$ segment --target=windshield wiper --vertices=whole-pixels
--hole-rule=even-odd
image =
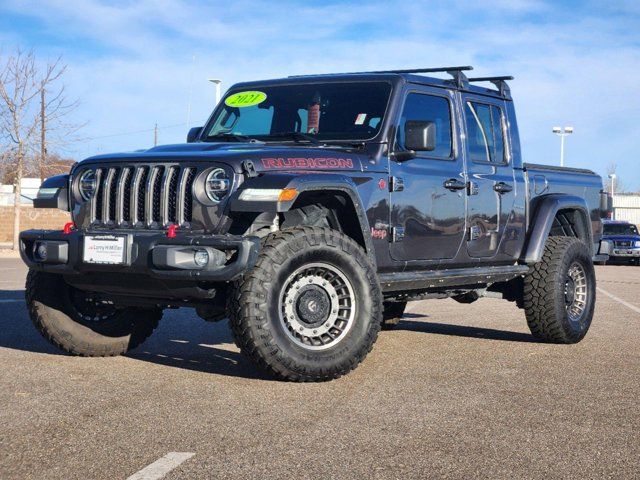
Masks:
[[[293,131],[289,132],[282,132],[274,133],[267,136],[270,138],[289,138],[295,141],[307,141],[313,144],[320,144],[321,142],[313,136],[302,133],[300,132]]]
[[[228,132],[223,132],[225,133],[220,133],[213,135],[208,136],[207,139],[212,139],[231,140],[241,142],[253,142],[251,143],[259,142],[259,140],[250,137],[245,135]]]

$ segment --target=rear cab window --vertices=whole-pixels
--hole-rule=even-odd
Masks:
[[[471,101],[465,102],[465,117],[467,133],[467,139],[468,153],[471,161],[478,163],[488,163],[505,164],[507,160],[505,149],[504,128],[504,123],[502,109],[497,106]]]

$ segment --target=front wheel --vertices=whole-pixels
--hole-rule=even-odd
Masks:
[[[60,275],[30,270],[27,277],[25,296],[30,317],[38,331],[53,345],[70,354],[84,356],[113,356],[123,354],[141,344],[154,330],[162,316],[162,309],[145,310],[136,308],[118,309],[108,303],[96,301],[88,294],[67,284]]]
[[[355,368],[367,355],[376,339],[382,322],[382,297],[373,266],[362,248],[350,238],[335,230],[316,227],[295,227],[271,234],[264,240],[256,266],[235,286],[230,307],[230,324],[237,344],[243,353],[268,372],[280,379],[296,381],[320,381],[336,378]]]
[[[595,272],[589,250],[585,244],[575,237],[548,237],[542,260],[534,266],[524,279],[524,293],[523,297],[526,316],[529,327],[533,335],[541,340],[556,343],[578,343],[586,334],[592,321],[595,306],[596,290]]]

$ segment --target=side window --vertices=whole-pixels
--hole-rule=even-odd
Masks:
[[[506,161],[504,147],[504,134],[502,126],[502,113],[499,107],[467,101],[465,110],[467,133],[467,141],[469,154],[472,161],[481,162],[503,163]]]
[[[436,145],[435,150],[428,152],[424,152],[427,156],[442,158],[450,158],[452,154],[452,137],[450,104],[448,100],[444,97],[415,93],[410,93],[406,98],[398,131],[397,143],[404,148],[404,128],[406,121],[410,120],[427,121],[433,122],[436,127]]]

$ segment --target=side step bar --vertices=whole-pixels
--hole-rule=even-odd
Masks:
[[[384,273],[379,275],[380,283],[384,293],[400,291],[419,290],[456,286],[472,286],[480,284],[486,284],[510,280],[528,272],[530,267],[523,265],[506,265],[508,266],[481,267],[441,270],[417,271],[394,273]]]

